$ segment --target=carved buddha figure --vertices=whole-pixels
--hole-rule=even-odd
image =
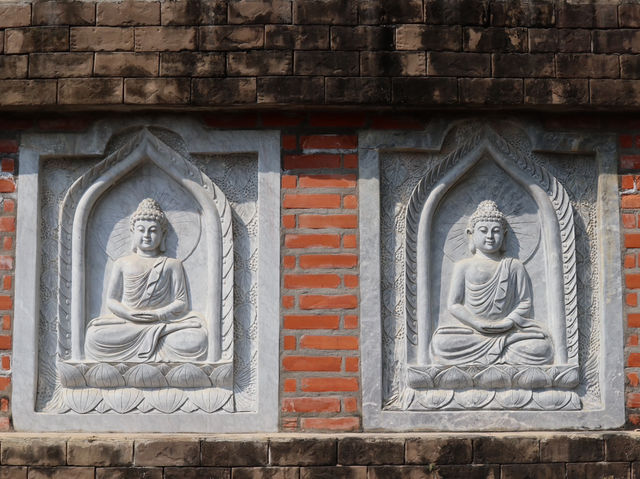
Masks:
[[[472,257],[459,261],[454,265],[447,305],[449,313],[460,325],[439,327],[432,336],[431,352],[437,364],[494,364],[533,365],[550,363],[553,358],[553,345],[550,337],[541,324],[532,319],[532,300],[530,279],[522,263],[517,259],[503,256],[507,228],[506,218],[493,201],[482,201],[469,220],[467,230]]]
[[[90,321],[86,332],[85,351],[87,358],[104,361],[194,361],[205,359],[207,348],[207,336],[202,315],[189,309],[189,300],[182,262],[164,255],[168,221],[159,204],[154,199],[144,199],[130,218],[130,227],[133,239],[133,253],[119,258],[114,262],[108,285],[106,304],[110,313]]]

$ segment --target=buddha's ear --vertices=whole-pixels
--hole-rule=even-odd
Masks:
[[[474,255],[476,252],[476,247],[473,240],[473,236],[470,235],[468,239],[469,241],[469,250],[472,255]]]
[[[507,235],[508,231],[506,228],[504,231],[502,242],[500,248],[500,252],[505,253],[507,249]]]
[[[166,241],[167,233],[166,230],[163,234],[161,242],[159,246],[159,248],[162,253],[166,252]]]
[[[132,252],[136,253],[137,251],[135,236],[135,235],[132,234],[131,241],[131,246]]]

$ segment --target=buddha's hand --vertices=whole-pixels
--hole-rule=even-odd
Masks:
[[[514,322],[508,318],[503,319],[494,321],[488,321],[483,319],[478,321],[477,328],[479,332],[490,334],[496,334],[503,333],[509,330],[514,326]]]
[[[135,321],[144,322],[156,322],[162,320],[161,316],[158,312],[150,310],[144,310],[140,311],[136,311],[131,315]]]

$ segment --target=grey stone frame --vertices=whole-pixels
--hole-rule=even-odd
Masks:
[[[276,131],[220,131],[207,128],[193,118],[164,116],[146,117],[141,116],[97,121],[87,131],[76,133],[36,133],[23,135],[20,144],[15,286],[15,308],[13,360],[13,422],[16,430],[25,431],[134,432],[190,432],[213,433],[270,432],[277,431],[279,378],[278,357],[279,332],[280,192],[280,133]],[[39,181],[40,161],[49,157],[103,155],[107,142],[113,134],[126,127],[148,126],[168,128],[182,136],[191,153],[256,153],[258,160],[258,191],[259,217],[258,248],[260,252],[258,268],[258,305],[257,410],[253,412],[220,412],[212,414],[162,413],[107,415],[92,415],[72,413],[52,414],[35,411],[38,357],[39,277],[40,259],[39,230],[40,226]]]
[[[618,154],[616,135],[582,132],[578,133],[545,131],[536,122],[516,121],[530,138],[534,151],[550,153],[593,155],[599,171],[597,212],[599,216],[598,243],[601,274],[601,286],[599,290],[601,325],[599,333],[601,338],[600,378],[603,408],[596,410],[562,411],[489,410],[445,411],[410,411],[382,410],[382,343],[380,233],[380,152],[440,152],[446,135],[457,121],[444,118],[432,121],[422,132],[364,131],[359,134],[359,213],[361,273],[361,341],[363,403],[363,426],[366,431],[436,431],[499,431],[549,429],[600,429],[621,427],[625,420],[624,397],[623,317],[619,203],[617,169]]]

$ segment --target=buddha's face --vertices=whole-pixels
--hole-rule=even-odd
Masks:
[[[161,226],[157,221],[141,219],[135,222],[133,231],[134,239],[134,244],[138,251],[140,251],[148,253],[158,251],[163,238],[163,232]]]
[[[499,251],[503,242],[505,233],[502,224],[498,221],[478,221],[473,229],[472,238],[473,243],[476,249],[486,253],[494,253]]]

